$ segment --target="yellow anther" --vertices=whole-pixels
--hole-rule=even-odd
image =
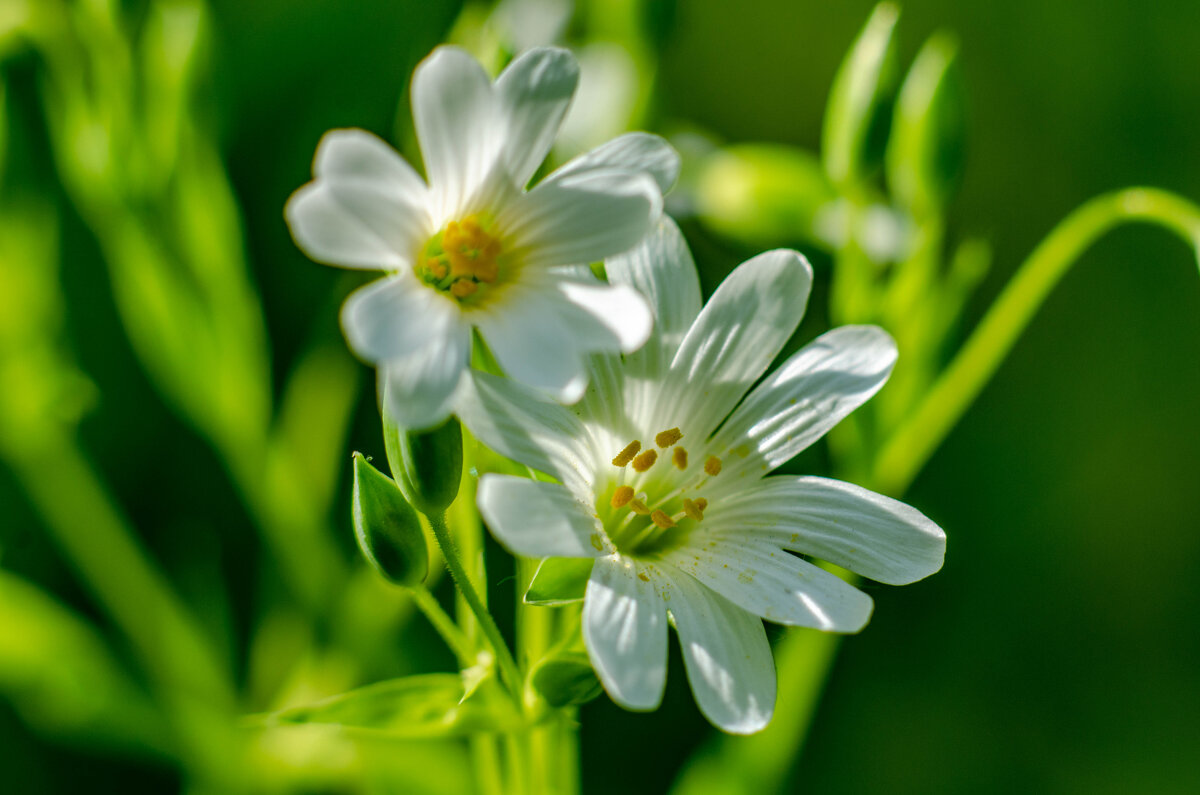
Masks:
[[[433,257],[429,257],[426,262],[426,268],[428,272],[434,279],[439,280],[444,279],[448,273],[447,267],[440,259]]]
[[[642,500],[635,498],[628,503],[628,507],[636,514],[645,516],[651,514],[650,510]]]
[[[698,522],[703,519],[703,509],[697,503],[684,497],[683,502],[683,509],[686,516]]]
[[[705,462],[704,469],[707,474],[711,476],[716,476],[721,472],[722,464],[720,459],[715,456],[709,456]]]
[[[667,529],[675,526],[675,522],[666,513],[661,510],[655,510],[651,515],[651,519],[655,525],[662,529]]]
[[[633,500],[635,495],[633,488],[627,485],[617,487],[611,499],[611,506],[614,508],[622,508]]]
[[[476,292],[478,288],[478,284],[468,279],[459,279],[452,284],[449,291],[456,297],[462,298],[470,295]]]
[[[452,221],[448,223],[442,235],[442,247],[446,258],[449,262],[451,275],[456,278],[471,277],[481,282],[490,283],[495,282],[498,276],[498,265],[496,260],[501,251],[500,241],[489,234],[474,217],[468,217],[459,222]]]
[[[658,433],[655,438],[656,444],[661,448],[667,448],[673,445],[681,439],[683,435],[679,428],[675,427]]]
[[[657,459],[657,451],[650,449],[641,453],[634,458],[632,464],[633,469],[638,472],[644,472],[653,466]]]
[[[700,497],[695,500],[695,504],[698,509],[702,512],[706,510],[709,503],[704,497]]]
[[[676,447],[673,452],[672,459],[675,466],[680,470],[686,470],[688,463],[688,455],[686,449],[682,447]]]
[[[639,440],[634,440],[625,447],[617,456],[612,459],[612,465],[619,467],[623,467],[629,464],[635,457],[641,449],[641,444]]]

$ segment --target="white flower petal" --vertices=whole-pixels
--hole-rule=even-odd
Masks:
[[[586,374],[583,354],[578,348],[577,330],[565,323],[559,312],[563,298],[552,289],[516,284],[507,287],[502,305],[473,313],[472,319],[503,370],[512,379],[552,396],[561,403],[570,404],[579,400],[586,386]]]
[[[743,535],[727,540],[696,534],[690,543],[664,554],[663,560],[690,574],[740,607],[773,622],[845,633],[858,632],[866,623],[873,608],[870,597],[829,572],[757,539]]]
[[[493,450],[520,463],[546,473],[561,481],[577,495],[590,497],[591,469],[591,450],[588,444],[588,432],[576,416],[566,409],[509,380],[471,370],[458,397],[456,408],[459,417],[472,434]]]
[[[816,441],[880,389],[891,373],[897,354],[895,343],[883,329],[871,326],[845,326],[834,329],[819,337],[792,356],[745,399],[713,439],[710,449],[735,451],[727,457],[723,476],[730,477],[739,472],[760,476],[784,463]]]
[[[673,187],[678,177],[681,163],[679,153],[662,137],[643,132],[631,132],[619,136],[584,154],[571,160],[549,176],[545,181],[552,182],[567,176],[591,170],[616,168],[622,170],[650,173],[664,195]]]
[[[777,476],[743,487],[712,500],[704,521],[697,529],[697,545],[704,539],[736,544],[747,537],[827,560],[870,579],[899,586],[919,580],[941,569],[946,543],[944,531],[911,506],[848,483],[816,477]]]
[[[671,416],[662,415],[663,428],[678,425],[694,438],[705,438],[720,423],[770,364],[797,327],[803,314],[813,278],[810,265],[798,252],[777,249],[757,256],[737,267],[715,291],[688,332],[672,362],[661,399]]]
[[[626,357],[626,376],[656,379],[668,368],[683,338],[701,311],[702,301],[697,269],[681,232],[670,216],[663,215],[656,228],[644,238],[640,244],[628,252],[609,258],[605,264],[607,275],[611,283],[628,285],[643,294],[649,301],[653,315],[653,329],[650,339],[637,353]]]
[[[423,204],[427,198],[427,187],[415,170],[385,141],[367,131],[359,129],[339,129],[327,132],[322,138],[315,155],[313,172],[316,178],[344,182],[360,182],[381,185],[393,190],[413,204]]]
[[[357,213],[364,203],[356,195],[336,194],[328,181],[316,181],[303,186],[292,195],[285,208],[285,216],[294,241],[311,258],[319,262],[342,267],[373,270],[395,270],[409,266],[408,249],[396,244],[408,239],[405,219],[417,219],[413,209],[392,201],[398,212],[395,229],[375,228]],[[379,197],[381,204],[386,200]]]
[[[770,646],[761,618],[744,610],[684,573],[672,571],[672,566],[655,567],[655,583],[669,576],[671,583],[667,605],[679,638],[691,687],[701,712],[718,728],[734,734],[750,734],[763,729],[772,717],[776,695],[776,673]]]
[[[344,332],[351,348],[362,358],[372,363],[406,358],[426,348],[436,336],[459,332],[461,313],[452,300],[425,286],[409,270],[373,282],[353,292],[342,307],[341,320]]]
[[[533,558],[555,557],[591,558],[603,554],[603,540],[598,531],[598,521],[593,511],[583,504],[563,485],[509,476],[489,474],[480,478],[477,499],[479,509],[488,526],[500,542],[513,553]]]
[[[428,328],[429,338],[422,349],[405,358],[380,362],[379,377],[384,380],[383,394],[389,409],[399,425],[414,430],[423,430],[440,424],[453,413],[456,394],[464,373],[468,367],[470,347],[470,327],[461,324],[455,316],[450,316],[451,321],[445,328]]]
[[[438,224],[464,213],[468,204],[495,172],[505,140],[505,126],[498,118],[496,98],[488,75],[472,56],[457,47],[440,46],[415,69],[412,87],[412,104],[414,121],[430,187],[435,197]]]
[[[582,617],[582,630],[589,657],[606,691],[615,702],[630,710],[654,710],[661,701],[665,683],[667,662],[667,626],[665,605],[648,580],[641,580],[638,575],[647,576],[636,562],[615,556],[597,560],[587,587]]]
[[[525,267],[542,267],[593,262],[632,248],[652,227],[661,212],[662,198],[656,183],[647,174],[616,170],[598,170],[569,175],[553,182],[543,182],[527,193],[512,198],[496,222],[508,240],[511,253]]]
[[[565,303],[559,305],[559,314],[573,327],[579,350],[630,353],[637,350],[647,341],[652,329],[653,318],[649,305],[641,293],[626,285],[612,285],[599,282],[559,281],[556,286]]]
[[[571,52],[560,48],[540,48],[527,51],[515,59],[497,79],[495,87],[501,111],[507,121],[507,133],[503,156],[508,173],[515,185],[524,187],[549,152],[579,80],[579,67]]]

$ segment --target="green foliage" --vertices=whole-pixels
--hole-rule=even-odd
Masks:
[[[461,480],[463,456],[462,425],[453,417],[434,429],[414,431],[398,426],[387,410],[386,399],[383,414],[383,432],[388,462],[396,482],[407,500],[424,515],[431,516],[443,513],[457,496]]]
[[[592,559],[560,558],[547,558],[541,562],[522,598],[527,605],[556,606],[569,604],[583,599],[593,565]]]
[[[377,470],[359,452],[353,455],[354,478],[352,502],[353,523],[359,547],[364,557],[382,576],[397,585],[412,586],[421,584],[429,574],[429,559],[427,547],[417,514],[404,498],[395,483]]]
[[[534,670],[531,677],[532,685],[551,707],[558,708],[581,705],[599,696],[603,689],[586,655],[578,652],[568,652],[552,656],[542,661]]]
[[[108,745],[126,746],[142,753],[162,754],[168,751],[163,720],[144,692],[131,680],[110,653],[101,636],[85,621],[32,584],[0,570],[0,690],[27,722],[45,732]]]
[[[957,56],[957,42],[945,33],[931,37],[918,54],[900,90],[894,112],[886,154],[887,180],[893,196],[914,215],[923,216],[935,212],[944,205],[961,175],[965,150],[965,130],[964,89]]]
[[[836,196],[817,158],[806,151],[787,145],[759,143],[733,145],[721,148],[705,158],[699,166],[695,189],[698,214],[705,223],[724,235],[752,247],[775,246],[783,242],[814,242],[819,240],[818,215]]]
[[[895,31],[900,9],[890,3],[882,3],[877,6],[838,70],[827,103],[822,136],[822,161],[829,178],[839,189],[854,190],[865,181],[881,161],[895,83],[896,40]]]
[[[494,679],[468,693],[459,674],[435,673],[388,680],[351,691],[309,706],[287,709],[259,717],[256,722],[263,724],[324,724],[335,725],[351,731],[382,735],[397,739],[427,739],[468,736],[476,733],[511,731],[520,725],[519,717],[512,711],[510,701],[494,692]]]

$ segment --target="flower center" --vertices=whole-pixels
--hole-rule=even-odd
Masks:
[[[457,221],[451,221],[425,245],[415,271],[417,276],[430,287],[453,297],[462,303],[478,302],[500,278],[502,246],[500,239],[490,231],[487,222],[478,216],[472,215]]]
[[[670,548],[680,542],[694,526],[702,521],[709,502],[700,492],[710,479],[721,473],[721,459],[715,456],[690,456],[686,448],[678,444],[684,435],[678,427],[656,433],[654,446],[643,450],[641,440],[633,440],[612,459],[612,464],[619,470],[609,489],[600,496],[597,508],[609,536],[620,551],[627,554],[645,556]]]

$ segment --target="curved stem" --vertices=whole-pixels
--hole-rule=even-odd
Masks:
[[[1200,207],[1174,194],[1156,189],[1132,188],[1097,197],[1082,205],[1061,222],[1026,260],[915,412],[891,436],[875,460],[873,486],[885,493],[902,493],[985,386],[1038,309],[1069,268],[1094,242],[1113,228],[1127,222],[1144,222],[1159,225],[1185,239],[1200,251]]]
[[[494,649],[501,672],[514,698],[521,704],[522,678],[518,667],[494,619],[481,600],[465,570],[457,549],[450,535],[443,515],[432,515],[428,517],[438,544],[454,581],[479,623],[480,627]]]

